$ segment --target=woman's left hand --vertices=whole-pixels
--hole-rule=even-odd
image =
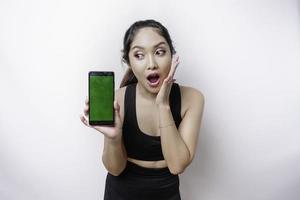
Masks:
[[[173,79],[175,72],[179,63],[179,56],[175,55],[174,54],[172,61],[171,67],[168,75],[164,80],[162,85],[157,95],[156,100],[155,102],[157,106],[168,106],[169,104],[169,97],[173,82],[175,82],[176,79]]]

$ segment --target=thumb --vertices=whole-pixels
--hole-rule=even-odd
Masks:
[[[121,127],[120,111],[120,106],[116,100],[114,100],[114,104],[115,114],[115,122],[116,126]]]
[[[120,109],[120,107],[117,101],[115,99],[114,101],[114,106],[115,112],[119,113]]]

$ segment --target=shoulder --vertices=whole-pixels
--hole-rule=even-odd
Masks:
[[[187,86],[181,85],[179,85],[180,87],[181,96],[182,100],[182,106],[187,110],[191,108],[196,108],[200,109],[204,106],[205,98],[204,94],[199,90],[195,88]]]
[[[204,100],[204,94],[199,90],[195,88],[187,86],[182,85],[178,85],[180,86],[180,89],[182,97],[189,98],[196,98],[198,100]]]

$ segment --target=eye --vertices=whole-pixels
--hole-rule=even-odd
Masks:
[[[161,49],[161,50],[156,51],[156,53],[158,53],[160,55],[164,55],[166,51]]]
[[[143,54],[136,54],[133,56],[140,60],[141,59],[143,58]]]

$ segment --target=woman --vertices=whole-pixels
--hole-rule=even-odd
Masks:
[[[177,84],[173,78],[179,62],[167,29],[159,22],[152,20],[135,21],[125,33],[123,47],[123,60],[128,66],[127,71],[115,96],[114,106],[115,110],[115,127],[97,126],[89,126],[88,119],[89,102],[87,98],[81,121],[87,126],[91,127],[104,134],[104,148],[102,158],[103,163],[108,171],[106,180],[104,200],[180,200],[179,176],[193,160],[195,153],[204,105],[204,97],[201,92],[193,88]]]

